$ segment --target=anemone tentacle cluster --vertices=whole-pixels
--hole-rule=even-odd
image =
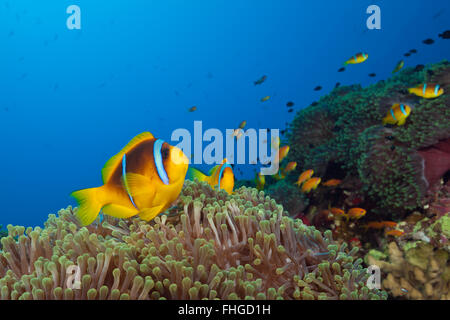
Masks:
[[[103,221],[97,220],[87,227],[81,227],[75,218],[76,209],[68,208],[55,215],[50,215],[44,228],[29,228],[8,226],[9,235],[1,240],[4,249],[0,252],[0,299],[230,299],[386,299],[387,293],[366,287],[368,275],[362,264],[362,260],[354,257],[356,249],[348,250],[346,244],[335,244],[329,231],[322,234],[313,227],[309,227],[283,214],[283,208],[271,199],[255,189],[243,187],[230,196],[225,191],[215,191],[203,183],[187,181],[176,207],[172,208],[169,214],[160,216],[150,223],[138,219],[120,220],[105,216]]]

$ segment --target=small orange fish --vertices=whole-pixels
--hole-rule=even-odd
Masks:
[[[404,233],[404,231],[400,230],[389,230],[384,233],[389,236],[399,237],[403,235]]]
[[[313,176],[314,172],[312,169],[309,169],[300,174],[296,183],[295,184],[299,186],[304,182],[311,178]]]
[[[359,219],[363,217],[366,213],[366,210],[361,208],[353,208],[349,210],[348,213],[347,212],[349,218],[355,219]]]
[[[266,96],[262,98],[261,97],[261,102],[264,102],[270,99],[270,96]]]
[[[381,222],[373,221],[368,223],[367,223],[366,227],[368,228],[377,229],[382,229],[384,228],[384,224]]]
[[[334,208],[330,208],[329,211],[335,216],[344,216],[346,215],[344,210],[341,210],[343,209],[332,207]]]
[[[302,190],[302,192],[308,193],[312,190],[314,190],[317,188],[321,181],[321,178],[316,177],[308,180],[304,183],[301,190]]]
[[[281,147],[279,150],[279,157],[278,161],[280,164],[285,157],[286,157],[289,152],[290,147],[286,145],[286,146]]]
[[[342,181],[338,179],[331,179],[321,184],[324,186],[333,187],[338,185],[342,183]]]
[[[285,175],[286,174],[287,174],[292,171],[295,170],[296,166],[297,166],[297,162],[289,162],[286,166],[283,171]]]
[[[188,109],[190,110],[187,111],[192,112],[193,112],[197,110],[197,107],[195,106],[192,107]]]
[[[397,223],[392,221],[382,221],[381,224],[385,227],[393,228],[397,226]]]

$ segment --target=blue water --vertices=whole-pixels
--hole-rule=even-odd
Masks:
[[[294,101],[296,110],[305,107],[333,89],[337,81],[343,85],[359,83],[364,86],[389,77],[397,62],[411,49],[417,49],[419,53],[405,59],[405,66],[430,63],[450,58],[450,41],[437,38],[438,34],[450,28],[450,4],[449,0],[417,1],[408,0],[372,1],[227,0],[180,0],[126,1],[0,0],[0,131],[2,152],[0,162],[0,224],[43,225],[49,214],[76,202],[68,196],[72,190],[101,185],[100,171],[104,163],[138,133],[148,131],[169,142],[172,131],[177,128],[193,130],[193,120],[202,120],[204,128],[233,129],[243,120],[247,120],[247,128],[282,128],[295,117],[285,107],[286,101]],[[371,3],[381,7],[381,30],[368,30],[366,26],[366,9]],[[81,30],[69,30],[66,26],[66,8],[73,3],[81,8]],[[342,73],[337,73],[343,62],[360,50],[369,53],[369,60]],[[268,75],[267,81],[258,87],[252,83],[263,75]],[[244,178],[252,178],[252,166],[244,166]],[[437,42],[430,46],[421,43],[425,38],[432,38]],[[262,104],[260,99],[268,94],[273,98]],[[187,110],[195,104],[199,109],[191,114]],[[312,90],[319,85],[323,87],[322,91]],[[372,72],[377,74],[376,78],[367,77]]]

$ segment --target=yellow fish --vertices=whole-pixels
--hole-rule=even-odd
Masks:
[[[214,189],[216,188],[225,190],[228,194],[232,194],[234,186],[234,176],[233,171],[231,166],[225,158],[222,163],[222,164],[214,166],[209,172],[208,175],[203,173],[199,170],[194,168],[188,168],[187,179],[194,180],[192,179],[196,178],[200,181],[206,182]]]
[[[404,65],[404,61],[402,60],[398,62],[395,68],[392,72],[393,74],[397,72],[402,69]]]
[[[308,193],[312,190],[314,190],[317,188],[321,181],[321,178],[317,177],[316,177],[308,180],[304,183],[301,190],[302,190],[302,192]]]
[[[238,128],[243,129],[246,125],[247,122],[245,120],[240,123]]]
[[[255,178],[256,188],[261,191],[262,190],[264,189],[265,181],[265,176],[260,173],[258,173]]]
[[[352,57],[345,62],[344,65],[353,64],[358,64],[363,62],[367,60],[368,58],[368,54],[366,53],[358,53]]]
[[[291,172],[296,169],[297,163],[298,162],[289,162],[283,170],[284,174],[287,174]]]
[[[270,96],[266,96],[262,98],[261,97],[261,102],[264,102],[270,99]]]
[[[352,208],[347,212],[347,216],[350,218],[355,219],[359,219],[363,217],[366,213],[367,211],[365,209],[361,208]]]
[[[437,84],[433,84],[429,83],[429,84],[425,83],[413,88],[408,89],[409,93],[411,93],[424,98],[429,99],[435,98],[440,96],[444,93],[444,89],[439,86],[441,85]]]
[[[160,213],[168,208],[178,197],[183,185],[189,162],[187,158],[181,150],[168,144],[162,140],[154,138],[150,132],[144,132],[134,138],[117,154],[107,161],[102,170],[103,186],[76,191],[71,194],[78,202],[79,208],[76,214],[82,225],[89,225],[95,220],[101,210],[106,214],[118,218],[129,218],[138,214],[141,219],[148,221],[153,219]]]
[[[294,184],[297,184],[299,186],[304,182],[311,178],[313,176],[314,172],[312,169],[309,169],[300,174],[300,175],[296,183]]]
[[[282,161],[287,155],[289,153],[290,147],[286,145],[286,146],[281,147],[279,150],[279,158],[278,160],[280,164]]]
[[[395,123],[399,126],[404,125],[412,110],[410,106],[404,104],[400,104],[396,103],[398,104],[394,104],[383,119],[382,121],[383,125],[390,124],[394,125]]]

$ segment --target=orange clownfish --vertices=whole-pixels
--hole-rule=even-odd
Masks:
[[[342,183],[342,181],[338,179],[331,179],[321,184],[324,186],[332,187],[337,186]]]
[[[299,186],[304,182],[311,178],[313,176],[314,172],[312,169],[309,169],[300,174],[296,183],[294,184],[297,184]]]
[[[357,54],[353,56],[344,63],[344,65],[353,64],[358,64],[363,62],[367,60],[368,58],[368,54],[366,53],[357,53]]]
[[[199,170],[194,168],[188,168],[187,179],[194,180],[192,179],[196,178],[200,181],[204,181],[208,183],[213,189],[216,188],[225,190],[228,194],[232,194],[234,186],[234,176],[233,171],[231,166],[225,158],[222,163],[222,164],[214,166],[209,172],[209,175],[205,174]]]
[[[312,190],[314,190],[317,188],[321,181],[321,178],[316,177],[308,180],[304,183],[301,190],[302,190],[302,192],[308,193]]]
[[[362,208],[351,208],[347,213],[348,217],[354,219],[359,219],[363,217],[366,213],[366,210]]]
[[[409,93],[411,93],[424,98],[426,99],[430,99],[438,97],[444,94],[444,89],[439,86],[441,85],[437,84],[425,83],[413,88],[408,89]]]
[[[95,220],[101,210],[106,214],[118,218],[128,218],[137,215],[144,220],[149,221],[168,208],[177,198],[182,188],[188,167],[189,160],[179,148],[172,146],[160,139],[154,138],[150,132],[144,132],[134,138],[117,154],[107,161],[102,170],[103,186],[76,191],[71,194],[77,201],[79,206],[76,216],[83,225],[89,225]]]
[[[394,125],[395,123],[399,126],[404,125],[411,112],[411,107],[405,104],[400,104],[396,103],[398,104],[394,104],[383,119],[382,121],[383,125],[390,124]]]

